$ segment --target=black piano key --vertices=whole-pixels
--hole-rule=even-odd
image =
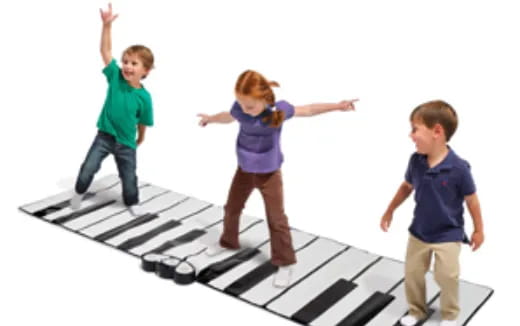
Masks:
[[[66,207],[70,206],[70,199],[68,199],[61,202],[54,204],[48,206],[37,211],[31,214],[33,215],[40,218],[58,211]],[[88,199],[94,196],[96,194],[87,192],[84,196],[82,200]]]
[[[290,319],[303,324],[309,324],[350,292],[358,286],[354,283],[344,279],[340,279],[314,298],[293,315]]]
[[[69,214],[53,220],[51,222],[54,224],[63,224],[71,221],[98,210],[110,205],[116,202],[116,200],[111,200],[105,202],[92,205],[73,212]]]
[[[119,249],[124,250],[129,250],[136,247],[141,245],[149,240],[163,232],[167,231],[176,227],[182,224],[176,220],[171,220],[141,235],[132,238],[125,241],[116,247]]]
[[[93,238],[94,240],[101,241],[105,241],[118,235],[121,234],[130,229],[146,223],[158,218],[158,214],[145,213],[147,214],[142,215],[133,220],[102,233]]]
[[[150,251],[148,252],[151,253],[162,253],[170,249],[186,243],[188,243],[200,237],[205,234],[206,234],[206,231],[198,229],[194,230],[192,230],[172,240],[167,241],[161,245]]]
[[[358,307],[346,317],[337,324],[337,326],[362,326],[366,324],[396,298],[391,295],[384,293],[378,291],[373,294],[367,299]]]
[[[240,278],[224,289],[224,292],[234,296],[239,296],[253,287],[262,281],[275,273],[278,269],[278,267],[274,265],[269,261],[264,263]]]
[[[197,281],[206,284],[208,283],[237,266],[259,254],[261,252],[257,249],[253,248],[247,248],[221,261],[215,263],[205,268],[199,273],[197,277]]]

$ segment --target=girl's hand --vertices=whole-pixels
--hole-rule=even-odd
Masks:
[[[112,23],[118,16],[118,14],[114,15],[112,12],[112,6],[110,2],[108,5],[108,10],[106,11],[102,11],[104,10],[100,9],[101,18],[104,25],[108,25]]]
[[[355,99],[351,100],[346,100],[342,101],[339,103],[341,107],[340,108],[339,110],[342,111],[354,111],[355,109],[355,105],[353,104],[359,100],[360,99]]]
[[[201,118],[199,122],[199,124],[201,127],[205,127],[209,122],[210,124],[210,116],[206,114],[198,114],[197,116]]]

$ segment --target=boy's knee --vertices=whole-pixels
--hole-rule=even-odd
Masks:
[[[101,164],[96,162],[91,162],[87,161],[83,163],[81,167],[81,174],[84,175],[92,175],[99,171]]]
[[[458,273],[450,271],[444,270],[436,270],[438,271],[434,271],[434,277],[436,281],[439,285],[444,284],[450,284],[457,283],[459,279],[459,277]]]

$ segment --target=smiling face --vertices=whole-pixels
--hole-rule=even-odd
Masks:
[[[245,113],[251,116],[255,117],[261,114],[265,109],[267,105],[267,104],[265,100],[255,99],[254,97],[240,94],[236,94],[236,99],[243,111]]]
[[[416,149],[418,153],[427,155],[433,152],[439,144],[445,143],[445,139],[443,130],[441,124],[435,124],[432,128],[428,128],[421,120],[416,118],[411,121],[411,129],[410,136],[412,140],[416,145]]]
[[[138,54],[134,53],[124,53],[122,60],[122,74],[125,80],[127,80],[130,85],[134,87],[140,87],[140,83],[141,79],[147,75],[150,69],[145,68],[141,59]]]

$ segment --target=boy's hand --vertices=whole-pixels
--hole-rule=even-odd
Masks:
[[[104,25],[108,25],[112,23],[118,16],[118,14],[114,15],[113,16],[112,10],[112,6],[110,2],[108,5],[108,10],[106,11],[102,11],[104,10],[100,9],[101,18],[103,22]]]
[[[342,111],[354,111],[355,109],[355,105],[353,104],[359,100],[360,99],[355,99],[351,100],[346,100],[342,101],[339,103],[341,107],[340,108],[339,110]]]
[[[137,146],[139,146],[143,143],[144,139],[145,138],[139,137],[136,141]]]
[[[385,232],[387,232],[389,228],[392,221],[393,215],[393,214],[388,212],[386,213],[385,213],[381,220],[380,225],[381,229]]]
[[[483,232],[480,232],[476,231],[472,233],[470,245],[473,251],[477,251],[484,241],[484,236]]]
[[[199,124],[201,127],[205,127],[210,121],[210,116],[206,114],[198,114],[197,116],[201,118],[199,122]]]

